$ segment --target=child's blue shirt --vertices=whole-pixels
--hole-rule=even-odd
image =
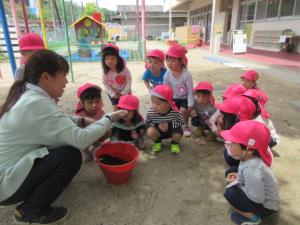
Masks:
[[[162,67],[160,70],[160,74],[159,76],[155,76],[150,70],[151,69],[148,69],[145,71],[142,79],[145,81],[149,81],[150,85],[153,87],[157,86],[158,85],[163,84],[163,78],[166,72],[166,68]]]

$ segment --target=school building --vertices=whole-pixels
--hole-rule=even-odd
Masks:
[[[214,41],[214,37],[216,33],[221,34],[221,44],[230,47],[232,43],[232,37],[233,31],[242,29],[246,31],[247,41],[247,46],[256,49],[271,51],[277,51],[300,52],[300,0],[176,0],[172,5],[172,10],[184,10],[188,12],[187,26],[198,26],[205,43],[210,43]],[[210,32],[214,33],[213,37]]]

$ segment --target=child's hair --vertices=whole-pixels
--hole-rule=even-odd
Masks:
[[[253,153],[252,154],[253,156],[261,158],[260,154],[255,150],[251,152]],[[239,144],[242,150],[246,151],[247,150],[247,146],[242,144]]]
[[[143,120],[142,116],[139,114],[138,110],[133,110],[134,112],[133,116],[131,120],[131,123],[135,125],[136,124]],[[126,121],[123,119],[119,119],[120,124],[121,123],[123,123]],[[119,108],[117,109],[121,109],[123,108]]]
[[[206,96],[210,96],[211,94],[212,93],[208,90],[198,90],[197,89],[196,94],[201,94]]]
[[[14,82],[9,91],[7,98],[3,104],[0,108],[0,119],[4,114],[4,113],[8,112],[18,100],[26,90],[26,83],[30,83],[36,85],[38,85],[41,75],[46,71],[50,76],[55,77],[59,71],[60,72],[68,73],[69,69],[68,63],[64,57],[50,50],[39,50],[32,55],[29,59],[25,66],[25,69],[23,78]]]
[[[261,112],[261,111],[258,101],[254,98],[248,96],[244,96],[250,99],[254,104],[256,108],[255,112],[253,114],[253,118],[255,118],[262,113]]]
[[[89,88],[83,92],[80,96],[81,103],[82,102],[83,102],[87,100],[100,99],[101,99],[101,90],[97,89],[99,88],[92,87],[90,88]]]
[[[238,116],[230,113],[228,113],[221,111],[221,112],[224,116],[224,129],[227,130],[229,129],[239,121],[239,120]]]
[[[108,73],[110,69],[105,63],[105,57],[111,55],[115,56],[117,57],[117,61],[116,70],[119,74],[125,67],[125,63],[123,59],[119,54],[119,52],[115,49],[111,47],[106,47],[102,52],[102,66],[104,74],[106,74]]]

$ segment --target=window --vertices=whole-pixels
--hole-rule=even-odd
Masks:
[[[296,0],[295,10],[294,15],[300,15],[300,0]]]
[[[267,18],[271,18],[276,17],[278,16],[278,12],[280,0],[268,0],[268,7],[267,14]]]
[[[266,0],[262,0],[257,2],[257,7],[256,20],[265,19],[266,15],[267,0],[266,2]]]
[[[252,4],[251,2],[248,6],[247,13],[247,18],[248,22],[250,20],[254,20],[255,7],[256,3],[254,1]]]
[[[280,16],[293,16],[293,12],[294,8],[295,0],[282,0],[282,2]]]
[[[240,21],[246,21],[247,6],[248,5],[241,5],[240,14],[241,12],[240,17]]]

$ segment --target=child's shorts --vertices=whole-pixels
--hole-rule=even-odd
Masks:
[[[113,105],[117,105],[119,102],[119,98],[112,98],[108,93],[108,96],[112,104]]]
[[[187,99],[173,99],[173,101],[174,101],[176,106],[177,106],[178,109],[183,108],[188,108],[188,103]]]
[[[175,128],[171,130],[169,130],[166,132],[162,132],[159,130],[158,130],[160,134],[160,139],[166,139],[170,138],[175,134],[180,134],[181,136],[183,135],[183,131],[181,127],[177,127],[179,128]]]
[[[261,217],[271,216],[270,215],[276,212],[276,211],[269,209],[266,208],[261,204],[256,203],[250,200],[242,190],[236,185],[235,185],[226,189],[224,193],[224,196],[231,205],[236,209],[243,212],[251,212]]]
[[[197,117],[192,117],[191,121],[191,125],[195,127],[200,127],[205,130],[209,130],[210,129],[203,119],[199,116],[195,116]]]

